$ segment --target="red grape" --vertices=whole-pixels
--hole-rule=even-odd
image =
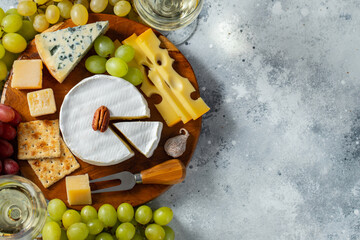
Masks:
[[[8,123],[14,127],[18,126],[18,125],[21,121],[22,120],[21,116],[17,111],[13,109],[15,113],[15,116],[13,120],[9,122]]]
[[[0,121],[5,122],[9,122],[13,120],[14,120],[15,116],[15,111],[10,107],[6,105],[2,104],[0,104]]]
[[[4,163],[4,173],[7,174],[11,174],[13,175],[18,173],[19,171],[19,166],[17,162],[12,159],[8,158],[3,161]]]
[[[0,122],[0,138],[2,138],[8,140],[12,140],[16,137],[16,133],[17,133],[15,128],[8,124]]]
[[[2,139],[0,139],[0,158],[6,158],[11,156],[14,152],[13,146],[7,141]]]

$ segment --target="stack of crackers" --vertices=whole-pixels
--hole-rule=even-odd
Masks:
[[[58,120],[36,120],[38,121],[24,122],[19,124],[18,129],[18,160],[27,160],[37,176],[45,188],[49,187],[53,184],[79,168],[80,166],[61,138],[59,132],[59,124]]]

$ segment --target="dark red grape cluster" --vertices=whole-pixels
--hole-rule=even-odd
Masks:
[[[21,115],[15,110],[9,106],[0,103],[0,174],[17,174],[19,171],[19,164],[10,157],[14,154],[14,148],[12,143],[15,138],[17,133],[16,128],[21,121]]]

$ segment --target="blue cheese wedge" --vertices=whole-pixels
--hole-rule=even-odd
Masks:
[[[62,83],[69,74],[85,55],[91,47],[96,38],[107,31],[109,25],[109,21],[101,21],[76,27],[58,30],[54,32],[46,32],[35,36],[35,42],[37,50],[42,60],[47,67],[52,76],[58,81]]]
[[[113,124],[126,138],[135,148],[145,156],[149,158],[153,155],[154,151],[157,147],[161,137],[161,133],[164,125],[160,122],[152,121],[140,121],[138,122],[120,122]]]

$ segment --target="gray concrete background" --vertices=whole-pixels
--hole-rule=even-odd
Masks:
[[[200,15],[197,31],[186,43],[179,46],[194,68],[200,87],[201,95],[212,109],[203,117],[203,128],[196,152],[188,168],[186,180],[150,203],[151,207],[171,206],[176,216],[170,226],[174,228],[177,240],[240,239],[252,240],[293,239],[360,239],[360,104],[360,66],[360,2],[353,0],[288,0],[284,1],[238,0],[205,0],[205,5]],[[0,6],[6,8],[16,2],[1,0]]]

